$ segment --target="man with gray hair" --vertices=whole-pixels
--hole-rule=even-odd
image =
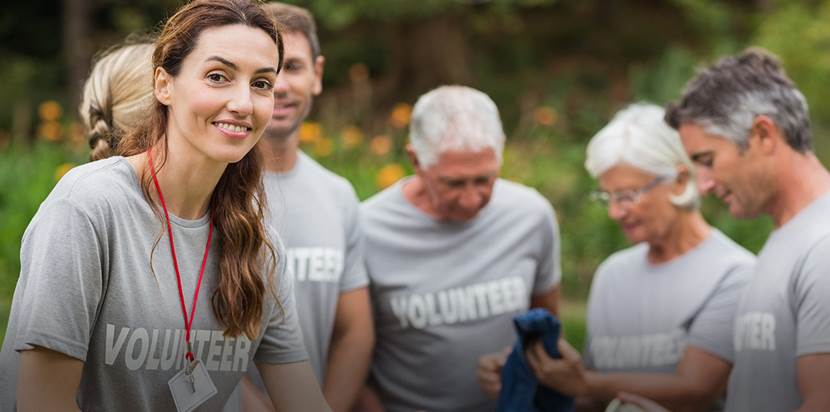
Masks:
[[[666,121],[678,130],[686,150],[697,165],[700,191],[714,194],[725,202],[735,217],[750,218],[765,214],[772,218],[775,228],[760,253],[754,275],[744,292],[738,306],[733,340],[735,357],[727,395],[727,411],[830,411],[830,393],[826,390],[830,375],[830,199],[830,174],[813,153],[806,100],[785,73],[776,58],[763,50],[751,49],[738,55],[724,58],[700,73],[688,83],[682,97],[667,109]]]
[[[532,307],[544,307],[556,314],[560,273],[560,241],[555,214],[548,201],[537,192],[519,184],[498,178],[505,138],[497,107],[486,94],[467,87],[445,85],[422,96],[414,107],[407,151],[415,172],[362,204],[366,265],[371,281],[371,292],[376,318],[376,345],[370,379],[386,411],[494,411],[496,402],[488,399],[476,381],[477,362],[480,356],[503,349],[514,341],[512,318]]]

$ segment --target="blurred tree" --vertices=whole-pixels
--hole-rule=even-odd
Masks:
[[[90,7],[89,0],[63,0],[63,48],[68,69],[68,100],[71,107],[76,107],[79,103],[81,90],[85,78],[88,74],[91,54],[90,33]]]

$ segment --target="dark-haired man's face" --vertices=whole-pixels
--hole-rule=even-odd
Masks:
[[[713,194],[727,204],[732,215],[739,218],[753,218],[764,212],[771,196],[771,186],[764,169],[765,164],[759,151],[754,137],[750,136],[747,148],[742,150],[738,145],[723,137],[706,132],[702,127],[692,123],[683,123],[678,130],[683,144],[690,158],[696,167],[698,187],[701,194]]]
[[[309,40],[300,32],[285,32],[283,36],[285,57],[283,69],[278,76],[274,91],[275,102],[270,122],[266,132],[266,137],[275,138],[286,138],[296,132],[302,122],[310,112],[313,97],[319,95],[322,90],[322,79],[324,59],[321,55],[313,59]]]

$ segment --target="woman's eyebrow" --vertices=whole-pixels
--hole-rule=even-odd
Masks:
[[[211,56],[206,59],[206,61],[217,61],[229,67],[234,70],[238,70],[238,66],[234,63],[224,58],[217,56]],[[255,72],[256,74],[264,72],[270,72],[276,74],[278,73],[274,67],[264,67],[256,70]]]

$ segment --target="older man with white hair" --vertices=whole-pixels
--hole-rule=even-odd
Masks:
[[[734,317],[741,291],[748,281],[755,259],[749,252],[706,223],[698,210],[698,195],[694,170],[677,133],[663,121],[664,109],[653,105],[635,104],[618,113],[609,124],[593,137],[587,148],[586,167],[602,189],[595,197],[608,207],[608,216],[617,222],[633,246],[613,254],[602,263],[594,276],[588,305],[587,334],[584,363],[577,351],[563,341],[559,344],[564,360],[550,359],[539,344],[528,350],[528,362],[541,384],[578,398],[578,404],[601,406],[622,392],[633,392],[653,399],[675,410],[711,410],[719,407],[735,355],[732,344]]]
[[[515,338],[511,318],[533,306],[556,312],[560,274],[560,241],[555,214],[548,201],[537,192],[519,184],[499,179],[504,137],[498,109],[488,95],[465,86],[443,86],[423,95],[414,106],[408,150],[416,175],[405,178],[362,204],[367,269],[371,280],[372,301],[375,308],[377,338],[371,378],[386,411],[494,411],[495,405],[476,383],[477,358],[510,345]]]

